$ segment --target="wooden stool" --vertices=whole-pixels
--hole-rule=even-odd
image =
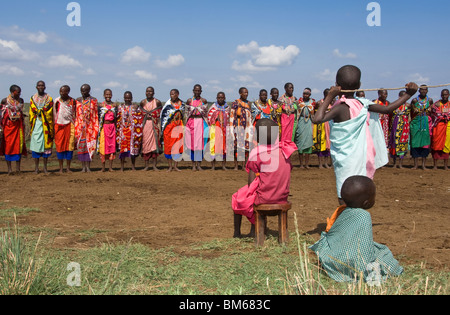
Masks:
[[[267,216],[278,216],[278,231],[279,233],[278,240],[281,245],[287,243],[289,235],[288,234],[288,227],[287,216],[288,212],[292,207],[292,203],[287,203],[285,204],[265,204],[254,206],[255,216],[256,214],[255,233],[255,240],[256,246],[263,246],[265,239],[265,220]]]

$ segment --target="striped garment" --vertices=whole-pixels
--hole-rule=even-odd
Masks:
[[[317,254],[322,267],[327,273],[329,277],[339,282],[348,282],[357,281],[362,278],[370,285],[378,285],[390,276],[398,276],[403,273],[403,269],[394,257],[388,247],[374,242],[372,228],[372,221],[370,213],[363,209],[347,208],[339,216],[336,221],[328,232],[323,232],[320,240],[309,248]]]

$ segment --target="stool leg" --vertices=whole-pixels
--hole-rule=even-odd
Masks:
[[[258,248],[258,246],[262,246],[264,245],[265,237],[265,218],[260,213],[256,212],[255,234],[255,243]]]
[[[287,212],[281,212],[278,217],[279,217],[279,243],[282,244],[286,244],[288,241],[288,237],[287,218]]]

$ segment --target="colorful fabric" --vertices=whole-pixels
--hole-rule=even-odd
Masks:
[[[271,99],[269,99],[268,103],[271,108],[271,112],[272,120],[276,122],[277,123],[279,127],[279,132],[281,138],[282,132],[281,121],[282,107],[280,102],[278,100],[276,103]]]
[[[380,121],[384,136],[386,145],[386,147],[389,147],[389,138],[390,122],[390,118],[388,114],[380,114]],[[389,104],[389,102],[387,101],[383,102],[378,99],[373,102],[376,104],[378,104],[382,106],[388,106]]]
[[[391,124],[389,140],[388,146],[390,154],[394,157],[398,157],[405,156],[409,149],[410,127],[409,119],[410,113],[410,107],[406,104],[405,104],[393,112],[391,119]]]
[[[133,120],[131,113],[131,105],[121,104],[117,109],[116,129],[117,133],[116,135],[117,147],[119,154],[119,158],[123,159],[130,156],[131,148],[131,131]]]
[[[226,156],[227,148],[227,127],[229,123],[230,117],[230,110],[228,104],[220,105],[217,102],[210,107],[208,114],[208,120],[210,127],[210,149],[211,157],[217,160],[224,160]]]
[[[370,128],[370,116],[368,109],[371,101],[363,99],[347,99],[343,97],[334,104],[344,103],[349,107],[351,119],[340,123],[336,123],[330,120],[330,127],[331,155],[335,172],[338,197],[341,198],[341,188],[346,179],[352,176],[358,175],[367,176],[373,180],[376,168],[383,166],[377,164],[375,158],[377,153],[374,144],[375,141],[381,142],[385,150],[384,142],[379,137],[383,135],[378,136],[377,140],[373,139]]]
[[[97,108],[98,101],[94,98],[90,97],[86,99],[77,99],[77,113],[75,123],[75,137],[77,142],[78,154],[82,156],[83,161],[89,161],[86,156],[92,161],[96,149],[99,130],[98,107]]]
[[[418,102],[412,105],[411,121],[410,125],[411,141],[411,148],[427,148],[431,145],[429,122],[430,124],[431,119],[429,119],[428,114],[431,105],[428,96],[423,99],[418,98]]]
[[[253,171],[257,176],[255,180],[249,185],[247,185],[238,190],[232,197],[232,208],[235,214],[246,216],[251,223],[255,225],[255,216],[253,206],[261,204],[280,204],[287,203],[290,189],[290,176],[292,169],[292,165],[290,161],[290,157],[297,148],[293,142],[289,140],[280,143],[277,138],[276,144],[270,145],[259,145],[250,153],[246,168],[247,172]]]
[[[299,154],[308,154],[312,153],[312,147],[314,146],[313,135],[313,125],[311,120],[311,116],[314,112],[313,100],[311,98],[309,102],[305,102],[300,98],[298,108],[298,121],[294,141],[298,148]]]
[[[108,104],[104,101],[99,108],[99,133],[97,145],[97,153],[99,153],[103,159],[104,156],[114,155],[116,152],[116,124],[117,108],[112,104]]]
[[[310,247],[317,255],[322,267],[327,273],[329,277],[338,282],[355,282],[362,279],[370,285],[379,285],[389,277],[402,275],[403,269],[396,260],[387,246],[376,243],[373,239],[372,220],[369,212],[362,209],[346,208],[338,217],[328,232],[323,232],[319,241]]]
[[[131,113],[132,124],[131,125],[131,139],[130,137],[131,145],[131,152],[130,152],[132,156],[138,156],[141,154],[143,137],[143,131],[144,113],[140,106],[136,106],[132,105],[130,113]]]
[[[6,104],[4,107],[1,121],[1,125],[3,132],[2,146],[1,147],[2,151],[1,154],[5,156],[7,161],[16,161],[20,160],[21,156],[27,156],[27,150],[25,140],[25,128],[23,110],[24,104],[17,101],[10,95],[6,98]]]
[[[288,97],[285,93],[279,100],[281,103],[282,110],[281,121],[282,130],[281,137],[291,137],[291,141],[294,141],[298,123],[298,112],[300,100],[297,101],[297,98],[294,96]],[[294,114],[290,115],[286,115],[285,111],[291,111],[294,110]],[[285,124],[289,124],[289,127],[283,126],[283,122]]]
[[[174,104],[170,99],[165,105],[162,110],[161,115],[161,126],[162,132],[164,136],[164,153],[166,158],[178,161],[180,161],[184,150],[183,140],[184,138],[184,129],[183,116],[185,109],[185,104],[181,100]]]
[[[141,108],[144,113],[143,131],[142,154],[154,153],[158,155],[162,153],[161,141],[161,136],[160,117],[162,108],[158,108],[156,102],[156,98],[151,101],[146,103],[143,108]]]
[[[54,121],[55,135],[54,140],[56,148],[57,153],[69,152],[73,152],[75,149],[75,127],[76,99],[70,98],[65,102],[60,98],[56,98],[54,106]]]
[[[251,105],[253,124],[254,125],[256,125],[257,121],[261,119],[272,119],[272,109],[268,102],[267,101],[264,105],[260,99],[259,98],[256,102]]]
[[[207,131],[208,127],[207,117],[208,113],[208,104],[203,104],[202,99],[198,99],[192,98],[192,101],[190,105],[186,104],[186,120],[187,118],[185,135],[186,147],[190,155],[192,161],[199,162],[203,161],[204,154],[204,150],[206,143],[208,135]]]
[[[242,151],[249,152],[250,150],[250,146],[253,140],[252,120],[251,109],[251,105],[248,101],[245,102],[238,98],[231,106],[230,111],[230,127],[233,128],[232,136],[234,143],[234,149],[235,155]]]
[[[313,127],[313,143],[314,141],[313,152],[314,152],[323,156],[329,155],[330,146],[329,135],[329,124],[330,123],[327,122],[319,124],[314,124]],[[317,112],[319,103],[316,103],[314,110],[314,112]],[[323,102],[323,100],[320,101]]]
[[[448,159],[448,155],[450,152],[450,101],[444,104],[440,101],[433,105],[431,109],[432,129],[431,145],[431,149],[436,152],[434,155],[440,159]]]
[[[47,94],[41,97],[36,93],[30,100],[30,108],[29,112],[30,126],[30,134],[31,138],[30,145],[30,150],[33,152],[40,153],[51,154],[53,146],[54,135],[53,112],[53,99]]]

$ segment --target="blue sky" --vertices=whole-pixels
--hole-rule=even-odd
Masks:
[[[237,98],[240,86],[248,87],[250,100],[257,100],[259,89],[277,87],[281,92],[286,81],[294,83],[296,96],[300,98],[303,87],[313,88],[313,98],[320,99],[324,89],[334,84],[336,71],[343,65],[352,64],[359,66],[363,72],[363,88],[399,87],[410,81],[433,85],[450,83],[449,1],[432,0],[425,2],[400,0],[378,1],[381,8],[381,27],[368,27],[366,20],[368,15],[367,6],[371,1],[362,0],[318,1],[281,0],[277,1],[229,0],[225,1],[201,0],[146,1],[140,0],[117,1],[95,0],[76,1],[81,6],[81,27],[69,27],[66,22],[68,1],[54,0],[28,1],[17,0],[2,3],[2,18],[0,22],[0,92],[5,98],[11,84],[20,84],[26,101],[34,93],[37,80],[44,80],[51,95],[57,98],[60,85],[68,84],[72,87],[72,97],[78,97],[80,85],[88,82],[92,87],[92,94],[102,100],[105,87],[113,90],[113,99],[121,101],[126,90],[133,91],[135,102],[144,99],[146,86],[153,86],[159,99],[166,102],[171,88],[179,88],[183,100],[191,97],[193,85],[199,82],[203,87],[203,96],[213,102],[218,91],[225,91],[229,102]],[[433,89],[429,94],[437,100],[441,90]],[[393,100],[397,93],[391,92],[389,99]],[[375,98],[375,93],[368,93],[369,98]]]

